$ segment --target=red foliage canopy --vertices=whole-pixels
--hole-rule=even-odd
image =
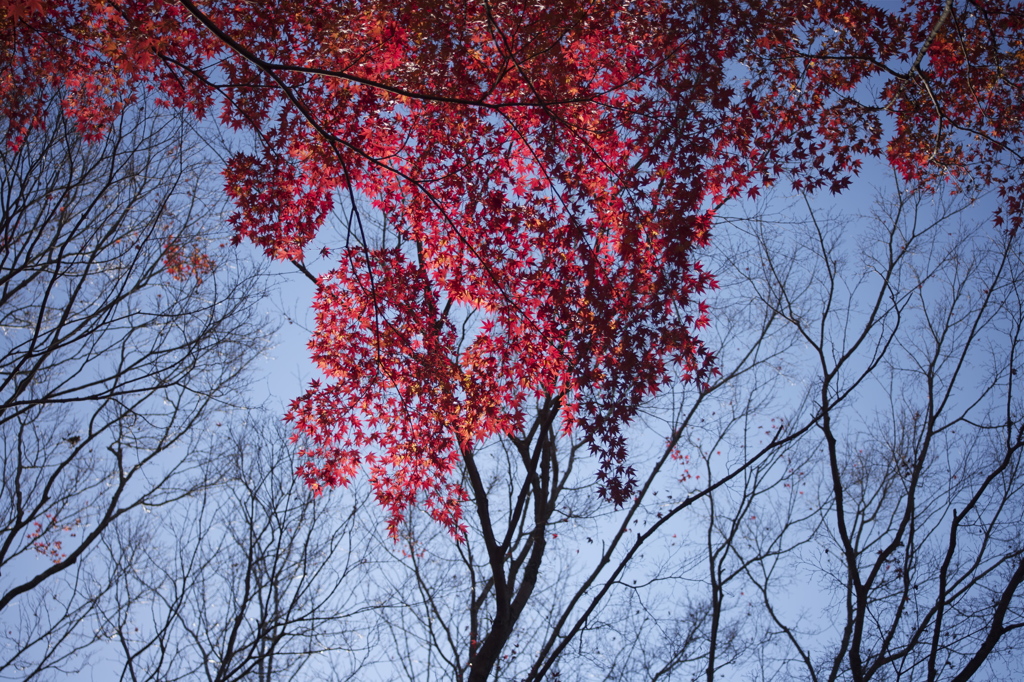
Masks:
[[[453,475],[462,455],[495,435],[522,432],[530,405],[543,396],[558,397],[565,429],[578,430],[600,456],[600,491],[616,503],[633,493],[622,431],[641,403],[674,378],[706,383],[713,372],[713,356],[694,335],[709,320],[699,295],[716,284],[696,260],[695,250],[706,243],[716,205],[785,179],[797,188],[843,190],[864,155],[885,155],[905,177],[924,182],[984,183],[999,186],[1014,230],[1020,223],[1024,18],[1013,0],[917,1],[889,10],[856,0],[767,3],[756,0],[669,2],[662,0],[498,0],[483,3],[404,0],[318,3],[290,0],[0,0],[0,105],[11,124],[10,145],[39,119],[42,101],[57,95],[86,135],[97,136],[143,87],[157,90],[164,103],[203,115],[216,106],[224,124],[256,133],[258,147],[232,158],[224,171],[238,232],[276,258],[300,259],[339,200],[349,204],[350,228],[335,269],[320,279],[312,354],[327,378],[294,402],[288,417],[313,443],[301,472],[313,488],[344,484],[365,464],[379,500],[390,511],[392,534],[409,506],[421,499],[436,519],[458,533],[462,492]],[[367,231],[356,208],[368,200],[383,218],[384,230]]]

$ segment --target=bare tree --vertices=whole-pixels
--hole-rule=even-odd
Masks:
[[[222,231],[217,205],[206,201],[210,175],[182,121],[141,104],[129,108],[102,142],[86,143],[59,111],[48,114],[46,128],[30,132],[19,147],[0,152],[0,400],[0,520],[0,612],[6,625],[0,633],[0,675],[28,680],[47,670],[74,671],[88,661],[84,651],[96,637],[90,616],[116,585],[115,576],[97,570],[98,559],[116,525],[204,489],[204,466],[217,413],[237,405],[250,365],[269,342],[258,309],[261,293],[257,272],[234,254],[216,247]],[[114,558],[127,571],[131,556]]]
[[[121,680],[197,679],[224,682],[248,680],[351,679],[366,648],[365,639],[347,627],[351,612],[365,607],[364,588],[368,563],[362,546],[366,541],[353,518],[367,496],[354,499],[346,512],[332,495],[315,499],[294,473],[293,452],[286,429],[267,414],[258,411],[221,441],[220,483],[172,509],[154,513],[145,529],[137,528],[122,538],[127,546],[142,552],[129,572],[121,573],[102,628],[120,646]]]
[[[754,235],[763,250],[758,273],[761,299],[799,331],[804,343],[819,416],[810,446],[819,451],[820,509],[813,550],[791,558],[790,574],[800,572],[830,600],[826,618],[802,622],[783,607],[787,591],[778,589],[774,575],[759,564],[750,571],[789,653],[778,653],[779,674],[818,680],[967,680],[996,658],[999,666],[1013,662],[1024,620],[1024,512],[1019,359],[1024,321],[1022,250],[1017,235],[959,220],[964,204],[952,207],[925,193],[901,190],[880,205],[854,254],[845,242],[846,223],[819,218],[815,212],[799,247],[781,254],[764,231]]]

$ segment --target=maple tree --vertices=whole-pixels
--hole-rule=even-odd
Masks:
[[[269,256],[301,262],[329,215],[341,215],[347,234],[333,249],[336,267],[319,277],[312,353],[326,377],[295,402],[287,417],[313,442],[301,472],[313,489],[344,484],[365,465],[394,535],[409,506],[421,500],[433,517],[459,535],[464,491],[456,477],[461,463],[490,438],[527,433],[536,402],[554,401],[561,430],[580,432],[599,458],[599,491],[619,505],[636,491],[622,433],[642,403],[678,377],[704,386],[714,372],[714,354],[698,338],[710,318],[699,297],[716,283],[697,260],[721,202],[785,181],[802,190],[844,190],[865,155],[884,155],[906,179],[964,189],[980,184],[997,186],[1005,199],[999,217],[1014,231],[1021,222],[1021,103],[1024,17],[1012,1],[912,1],[887,9],[856,0],[775,4],[758,2],[520,2],[446,3],[403,0],[350,3],[6,0],[0,3],[0,98],[14,147],[41,121],[41,105],[59,82],[64,107],[86,137],[97,138],[143,86],[157,90],[165,104],[203,115],[217,108],[223,124],[253,133],[254,147],[229,159],[224,173],[238,235],[264,247]],[[372,229],[364,200],[382,217],[383,229]]]

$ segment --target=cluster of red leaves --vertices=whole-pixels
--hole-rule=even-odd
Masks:
[[[163,243],[163,263],[166,270],[176,281],[184,281],[190,278],[194,278],[198,284],[202,283],[204,277],[216,271],[216,262],[197,245],[185,243],[185,240],[177,236],[171,236]]]
[[[33,549],[39,554],[47,558],[54,563],[60,563],[68,556],[63,550],[63,540],[45,537],[59,530],[69,533],[70,538],[75,538],[78,534],[74,530],[82,524],[81,518],[69,523],[59,523],[55,514],[45,513],[45,521],[37,520],[32,522],[34,529],[26,535],[27,540],[33,541]]]
[[[486,3],[386,0],[329,3],[166,0],[0,0],[0,104],[17,131],[39,124],[32,113],[55,86],[85,134],[98,135],[139,87],[157,88],[166,103],[202,114],[219,100],[224,124],[255,133],[259,147],[231,159],[224,173],[239,236],[253,240],[274,257],[300,260],[339,199],[370,201],[387,223],[386,240],[353,228],[335,270],[321,279],[312,352],[327,378],[294,402],[288,417],[312,442],[302,473],[313,488],[345,484],[364,464],[395,531],[408,508],[419,500],[457,535],[462,493],[455,478],[461,456],[490,438],[522,431],[531,406],[546,395],[559,398],[564,428],[581,433],[599,456],[600,492],[619,504],[634,491],[622,431],[642,403],[676,377],[704,384],[714,371],[712,355],[694,335],[709,319],[699,296],[715,284],[696,259],[719,203],[786,179],[796,188],[841,191],[866,155],[885,155],[905,177],[924,182],[971,180],[999,186],[1015,226],[1021,218],[1022,17],[1010,1],[916,1],[888,11],[859,0],[778,3],[718,1],[502,0]]]
[[[181,80],[186,72],[199,73],[222,48],[217,40],[193,24],[184,8],[174,2],[82,0],[0,0],[0,111],[8,121],[9,144],[16,147],[28,129],[42,125],[47,100],[57,94],[66,112],[75,120],[86,139],[99,139],[127,104],[136,99],[142,87],[160,87],[168,104],[182,107],[201,115],[213,102],[212,92]],[[165,54],[176,62],[172,69],[159,57]]]
[[[916,45],[914,78],[895,77],[886,84],[882,97],[893,109],[897,131],[887,148],[888,160],[905,177],[933,184],[940,180],[949,180],[970,189],[995,185],[1004,203],[995,217],[998,225],[1009,219],[1011,231],[1018,230],[1024,215],[1024,11],[1019,2],[972,1],[963,12],[936,2],[905,8],[898,20],[910,28],[903,37],[909,53]]]

